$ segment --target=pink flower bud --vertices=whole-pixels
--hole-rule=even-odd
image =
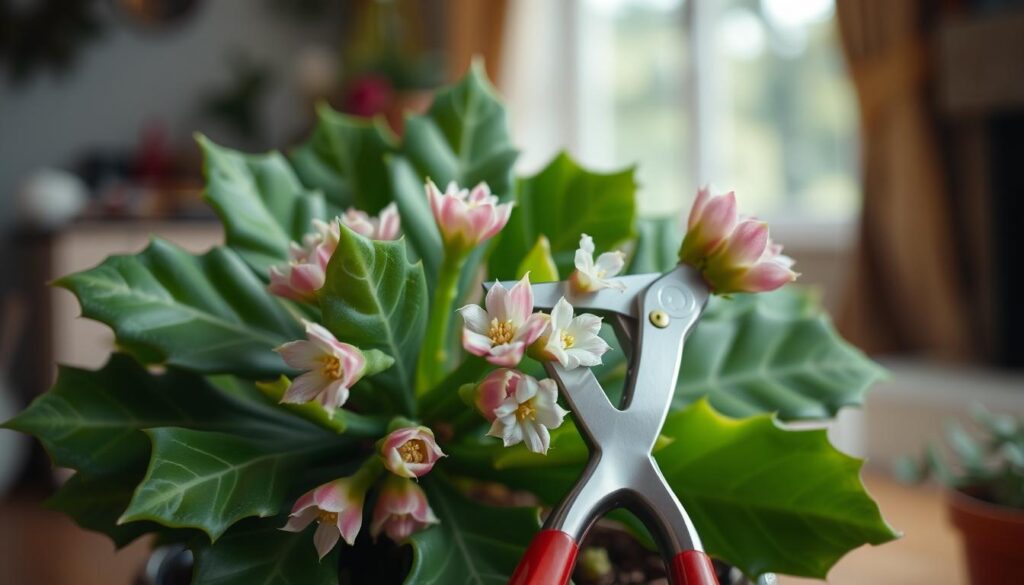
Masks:
[[[494,412],[508,397],[513,395],[518,385],[526,375],[517,370],[501,368],[492,372],[479,383],[476,390],[475,404],[479,411],[487,420],[492,422],[495,418]]]
[[[363,508],[366,492],[371,482],[358,472],[355,476],[338,479],[322,485],[306,493],[297,500],[291,512],[288,522],[281,530],[292,532],[301,532],[313,522],[317,522],[318,526],[314,536],[314,543],[321,559],[329,553],[341,538],[350,545],[354,543],[362,524]]]
[[[354,208],[349,208],[339,219],[343,224],[357,233],[370,239],[379,240],[394,240],[398,238],[400,225],[400,217],[396,205],[392,203],[382,209],[378,217],[372,217],[365,212]]]
[[[738,220],[736,201],[733,192],[717,196],[711,196],[708,187],[699,190],[688,220],[688,229],[680,251],[680,259],[684,262],[699,267],[702,261],[710,255],[732,232]]]
[[[680,260],[698,269],[714,293],[722,294],[771,291],[795,280],[799,275],[791,269],[793,260],[781,254],[782,247],[770,241],[768,224],[753,219],[739,220],[734,193],[712,197],[706,187],[700,190],[689,217],[689,228],[680,250]]]
[[[387,537],[396,542],[402,542],[408,539],[411,535],[440,522],[430,507],[425,493],[416,483],[408,479],[392,475],[387,477],[384,481],[374,508],[371,523],[371,534],[376,538],[383,532]]]
[[[437,444],[433,432],[427,426],[401,428],[388,434],[380,443],[380,455],[384,462],[386,468],[396,475],[407,478],[421,477],[430,471],[438,460],[445,455]]]
[[[496,196],[492,195],[487,184],[480,182],[471,192],[460,188],[453,182],[449,184],[445,192],[441,193],[431,180],[424,186],[435,219],[446,247],[450,249],[466,251],[496,235],[508,222],[512,208],[512,203],[499,204]]]
[[[781,254],[782,247],[770,241],[768,224],[754,220],[747,220],[740,223],[726,241],[705,261],[703,276],[715,293],[722,294],[745,292],[765,292],[773,290],[795,280],[799,275],[791,269],[793,260]]]
[[[290,249],[291,259],[287,265],[270,267],[270,282],[268,289],[272,294],[302,302],[316,302],[316,291],[323,287],[326,277],[327,264],[338,246],[340,234],[337,222],[327,223],[313,219],[314,232],[304,235],[302,244],[292,243]]]

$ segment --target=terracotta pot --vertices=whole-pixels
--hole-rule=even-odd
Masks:
[[[967,559],[970,582],[974,585],[1005,583],[1024,583],[1024,511],[989,503],[972,495],[977,490],[951,491],[948,501],[951,521],[962,532]]]

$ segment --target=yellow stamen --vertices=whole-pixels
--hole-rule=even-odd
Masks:
[[[338,519],[338,513],[324,510],[320,510],[318,513],[318,522],[323,523],[336,524]]]
[[[418,439],[411,439],[398,448],[399,453],[403,461],[407,463],[423,463],[426,459],[426,446],[422,440]]]
[[[513,339],[516,329],[511,320],[499,322],[496,318],[492,320],[488,333],[488,336],[496,346],[508,343]]]
[[[336,357],[332,355],[325,355],[321,357],[322,367],[322,372],[326,377],[334,379],[341,379],[342,371],[340,360]]]
[[[533,404],[533,400],[532,399],[519,405],[515,413],[516,415],[517,421],[521,422],[527,419],[534,421],[536,418],[536,410]]]
[[[574,336],[569,334],[565,331],[561,331],[561,337],[560,335],[563,348],[567,349],[573,347],[575,340]]]

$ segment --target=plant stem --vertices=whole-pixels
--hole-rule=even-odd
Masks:
[[[345,427],[344,434],[351,437],[355,437],[373,439],[377,439],[385,435],[388,430],[388,419],[380,417],[367,415],[363,415],[352,412],[345,412]]]
[[[466,255],[455,251],[446,250],[435,289],[433,303],[430,309],[426,333],[417,366],[417,394],[424,394],[442,379],[447,361],[448,345],[448,329],[461,271],[465,263]]]

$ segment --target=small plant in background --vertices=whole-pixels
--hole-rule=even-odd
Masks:
[[[957,422],[948,423],[946,429],[946,449],[938,441],[928,446],[919,458],[905,457],[897,463],[896,474],[909,482],[920,482],[932,477],[950,489],[946,500],[950,522],[960,531],[963,541],[971,585],[1024,582],[1024,566],[1021,562],[1021,552],[1024,548],[1024,420],[1003,414],[994,414],[980,406],[975,406],[972,413],[975,427],[972,432]]]
[[[462,82],[438,92],[427,114],[407,117],[401,140],[379,122],[351,118],[323,108],[311,139],[286,154],[244,155],[199,139],[205,158],[206,198],[224,224],[225,244],[196,256],[158,238],[139,254],[110,257],[97,267],[57,281],[78,296],[84,314],[113,328],[118,350],[99,371],[61,367],[54,388],[5,426],[36,435],[57,465],[77,471],[50,504],[123,546],[144,533],[187,545],[196,555],[193,582],[198,585],[286,581],[336,585],[352,556],[410,549],[399,568],[407,583],[504,582],[539,526],[539,508],[488,506],[466,495],[491,486],[526,492],[541,506],[557,502],[570,488],[587,461],[587,448],[541,362],[591,369],[614,403],[620,397],[627,361],[609,325],[561,300],[548,315],[534,310],[531,282],[568,279],[576,294],[617,294],[622,275],[669,270],[682,260],[699,269],[716,293],[683,354],[679,382],[654,455],[666,479],[693,518],[708,551],[750,575],[774,572],[821,578],[850,549],[896,538],[858,479],[862,462],[836,451],[822,430],[787,430],[784,421],[830,419],[843,407],[857,404],[882,371],[839,337],[813,295],[787,285],[798,276],[762,223],[739,216],[734,195],[699,194],[684,241],[676,218],[637,220],[633,170],[602,174],[584,169],[563,153],[535,176],[517,177],[504,106],[477,66]],[[514,286],[493,285],[481,300],[483,280],[518,281]]]
[[[946,429],[945,450],[940,443],[931,444],[919,458],[905,457],[898,462],[896,470],[899,477],[910,482],[919,482],[932,478],[951,489],[965,491],[978,498],[997,505],[1024,510],[1024,420],[1003,414],[995,414],[980,406],[974,406],[972,413],[976,432],[972,433],[960,423],[949,422]],[[952,462],[945,452],[953,456]]]

